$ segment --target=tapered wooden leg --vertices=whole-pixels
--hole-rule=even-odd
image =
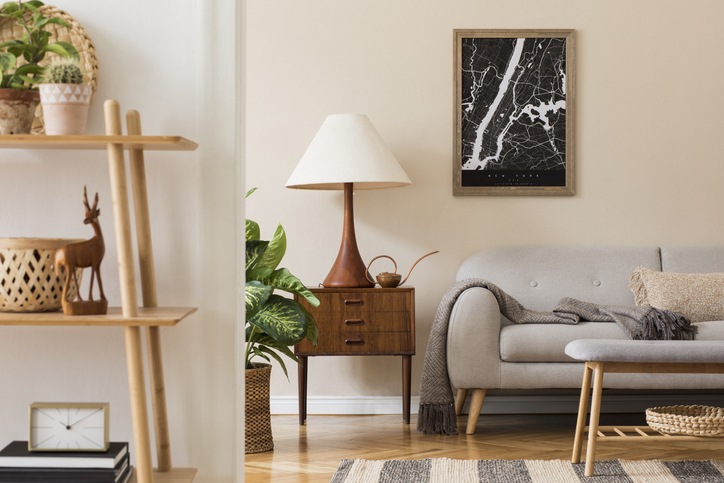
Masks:
[[[149,428],[145,389],[143,360],[140,327],[124,327],[131,406],[135,451],[137,483],[153,483],[153,478]]]
[[[406,424],[410,424],[411,381],[411,356],[402,356],[403,387],[403,419]]]
[[[473,389],[467,426],[466,430],[466,434],[474,434],[475,432],[477,422],[480,412],[486,393],[486,389]]]
[[[308,363],[308,356],[297,356],[300,362],[298,366],[298,376],[299,420],[299,425],[305,425],[307,413],[307,385]]]
[[[593,395],[591,406],[591,410],[589,428],[589,433],[586,458],[585,472],[585,476],[593,476],[594,472],[595,460],[596,443],[598,431],[601,404],[602,386],[604,370],[604,363],[600,362],[593,363],[594,376]]]
[[[168,420],[165,387],[161,350],[160,328],[156,326],[146,328],[150,386],[153,411],[157,453],[158,472],[169,472],[172,468],[169,425]]]
[[[592,371],[587,362],[584,367],[584,371],[579,406],[576,430],[575,434],[572,458],[572,463],[580,463],[581,459],[582,444],[585,424],[587,417],[590,392],[591,375]]]
[[[461,415],[464,404],[468,393],[468,389],[458,389],[457,396],[455,402],[456,415]]]

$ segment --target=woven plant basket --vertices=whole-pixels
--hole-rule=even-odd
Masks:
[[[0,312],[37,312],[60,310],[64,276],[58,277],[54,271],[54,262],[56,251],[69,243],[83,241],[74,239],[7,238],[0,238]],[[76,287],[71,282],[67,297],[69,301],[76,298]],[[79,284],[82,274],[82,269],[75,269]]]
[[[271,365],[262,363],[251,363],[252,368],[245,371],[245,454],[258,453],[273,450],[273,443],[270,412],[270,395],[269,391],[270,385]]]
[[[687,406],[681,406],[659,407],[646,410],[646,420],[651,428],[661,433],[709,437],[724,437],[724,408],[697,405]]]
[[[70,30],[59,25],[47,24],[43,30],[52,33],[49,42],[64,41],[73,45],[77,50],[86,72],[86,82],[92,86],[91,105],[97,89],[98,65],[94,44],[80,23],[66,12],[50,5],[44,5],[39,9],[45,17],[51,18],[56,17],[65,21],[71,28]],[[15,18],[0,18],[0,42],[4,42],[9,40],[20,39],[23,33],[22,27],[15,25]],[[44,134],[44,125],[41,105],[38,105],[31,133],[36,134]],[[39,65],[45,65],[54,57],[59,55],[49,52]],[[22,65],[26,60],[19,58],[17,65]]]

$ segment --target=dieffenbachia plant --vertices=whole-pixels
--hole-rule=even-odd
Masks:
[[[285,232],[280,223],[270,241],[261,240],[260,228],[256,222],[246,219],[246,284],[245,289],[246,335],[245,368],[250,368],[251,359],[256,356],[270,362],[269,355],[278,361],[287,375],[287,371],[281,353],[300,363],[289,347],[306,339],[316,346],[319,332],[313,316],[300,304],[294,300],[272,293],[276,289],[303,297],[314,307],[319,306],[319,301],[314,294],[307,289],[301,281],[284,268],[277,268],[285,253],[287,244]],[[247,192],[246,198],[257,189],[253,188]]]

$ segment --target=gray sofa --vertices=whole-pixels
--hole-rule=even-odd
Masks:
[[[578,339],[626,339],[627,335],[615,322],[581,322],[577,325],[549,324],[513,324],[500,314],[497,301],[487,289],[471,288],[462,293],[454,305],[448,326],[447,355],[448,372],[451,383],[457,390],[456,409],[459,415],[469,390],[473,392],[467,429],[468,435],[473,433],[487,389],[528,389],[581,388],[583,365],[567,356],[563,350],[569,342]],[[635,305],[634,297],[628,286],[628,276],[639,265],[654,270],[681,273],[705,273],[724,272],[724,246],[684,246],[662,247],[636,246],[595,246],[510,246],[487,249],[471,255],[459,268],[456,279],[481,278],[494,283],[528,308],[543,311],[551,311],[560,298],[569,297],[600,304]],[[640,389],[724,389],[724,375],[693,374],[606,374],[603,388]],[[724,340],[724,321],[698,322],[697,340]]]

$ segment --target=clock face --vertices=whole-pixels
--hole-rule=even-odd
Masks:
[[[102,406],[86,407],[58,406],[48,407],[31,407],[30,414],[30,450],[86,451],[90,450],[103,451],[107,449],[106,427],[107,423],[106,412],[107,407]]]

